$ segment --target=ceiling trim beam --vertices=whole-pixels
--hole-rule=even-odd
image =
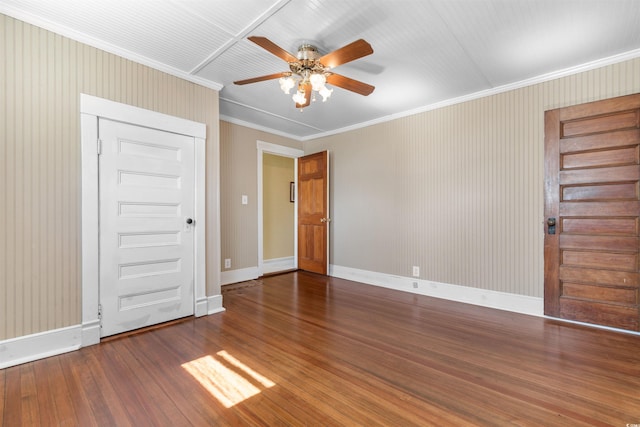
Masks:
[[[301,122],[276,114],[272,113],[268,111],[251,106],[237,101],[226,98],[221,97],[218,99],[222,102],[226,102],[248,109],[264,114],[283,120],[290,123],[294,123],[297,125],[318,131],[322,131],[325,129],[318,128],[305,123]]]
[[[279,0],[257,18],[230,39],[224,44],[212,53],[204,60],[191,70],[188,73],[192,75],[196,74],[229,49],[245,37],[272,16],[276,14],[281,9],[288,4],[292,0]]]

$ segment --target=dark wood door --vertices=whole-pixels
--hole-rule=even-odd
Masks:
[[[547,111],[545,115],[545,284],[544,310],[546,315],[573,320],[637,331],[639,327],[639,259],[640,94]]]
[[[328,214],[329,209],[328,194],[328,151],[322,152],[298,158],[298,267],[303,270],[314,272],[327,275],[328,270],[329,225],[330,221]]]

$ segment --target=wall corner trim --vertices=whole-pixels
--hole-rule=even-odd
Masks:
[[[208,299],[207,303],[208,309],[207,314],[209,315],[219,313],[226,311],[226,310],[223,306],[223,299],[222,295],[215,295],[208,297]]]
[[[81,346],[82,347],[98,344],[100,343],[100,330],[101,326],[100,323],[100,319],[97,318],[89,321],[83,321],[82,325]]]
[[[534,297],[476,288],[437,282],[370,271],[335,265],[330,265],[330,276],[386,288],[438,298],[496,309],[541,317],[543,316],[543,298]]]
[[[208,314],[208,298],[206,297],[199,297],[196,299],[195,306],[195,314],[194,312],[195,317],[200,317],[204,316]]]
[[[21,364],[57,355],[77,350],[81,347],[82,331],[81,324],[72,326],[0,341],[0,369],[2,369]]]

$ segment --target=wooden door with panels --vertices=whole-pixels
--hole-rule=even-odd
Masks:
[[[328,183],[329,159],[327,151],[317,153],[298,158],[298,265],[300,269],[321,274],[328,275],[329,251],[329,227],[331,219],[329,217],[329,200]]]
[[[549,316],[624,329],[638,331],[640,314],[639,296],[640,134],[640,94],[636,94],[553,110],[545,112],[545,282],[544,313]]]

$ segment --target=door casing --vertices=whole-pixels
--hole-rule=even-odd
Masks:
[[[206,125],[188,120],[84,94],[81,94],[80,102],[82,179],[81,200],[82,230],[82,329],[81,346],[97,344],[100,340],[99,295],[99,242],[98,155],[98,117],[182,134],[194,137],[196,162],[195,167],[195,218],[197,225],[194,230],[194,310],[195,316],[207,315],[206,276],[206,265],[205,164]]]
[[[264,240],[263,217],[263,153],[271,154],[294,159],[294,179],[297,189],[297,158],[304,155],[304,151],[302,150],[270,143],[258,140],[257,143],[257,182],[258,232],[258,278],[264,274]],[[297,243],[298,239],[297,232],[297,196],[296,199],[294,209],[294,268],[298,268],[298,250]]]

